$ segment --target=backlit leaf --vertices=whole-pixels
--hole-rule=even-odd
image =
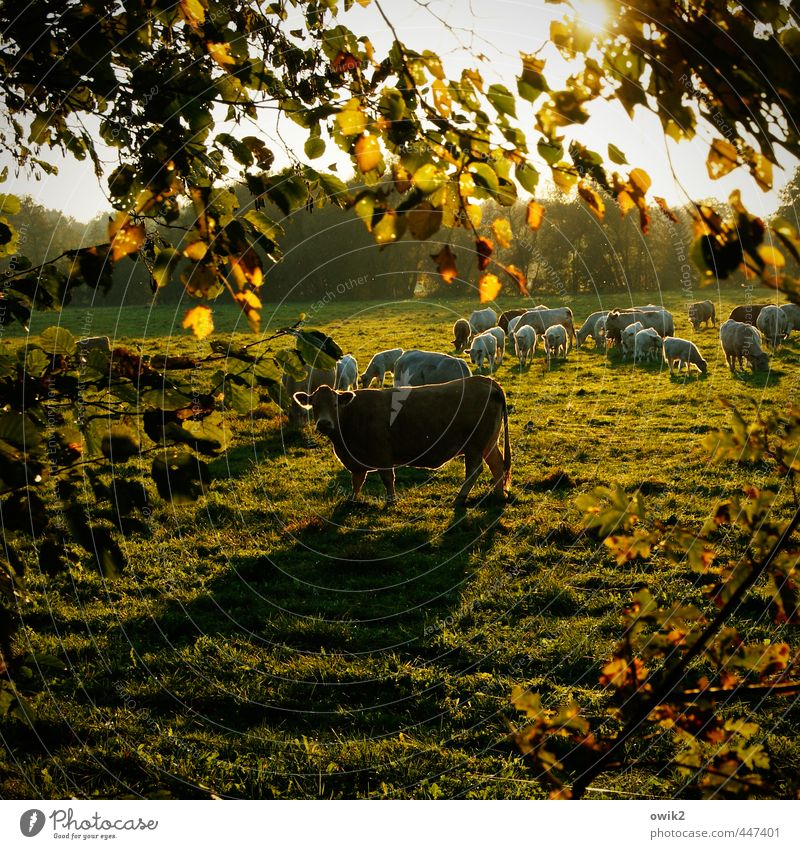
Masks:
[[[480,299],[482,303],[489,301],[494,300],[501,290],[502,285],[499,279],[496,275],[489,273],[484,273],[480,278],[478,282],[478,287]]]
[[[185,314],[182,323],[183,329],[191,329],[195,337],[199,339],[203,339],[210,335],[214,329],[213,319],[211,309],[206,306],[200,305],[190,308]]]

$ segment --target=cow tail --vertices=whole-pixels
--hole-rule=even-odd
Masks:
[[[503,405],[504,446],[504,488],[507,492],[510,487],[512,461],[509,428],[508,424],[507,401],[505,394],[501,389]]]

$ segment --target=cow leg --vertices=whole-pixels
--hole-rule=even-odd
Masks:
[[[454,502],[455,505],[464,505],[468,496],[474,485],[481,471],[483,459],[480,454],[475,455],[471,454],[465,454],[465,481],[458,493]]]
[[[388,469],[381,469],[379,472],[381,479],[386,489],[387,495],[387,504],[393,504],[396,502],[395,483],[395,473],[393,468]]]
[[[356,471],[351,471],[353,491],[351,498],[352,502],[358,500],[367,475],[367,470],[360,470]]]
[[[504,484],[505,476],[503,458],[496,442],[489,451],[484,455],[484,459],[493,477],[495,496],[503,498],[504,493]]]

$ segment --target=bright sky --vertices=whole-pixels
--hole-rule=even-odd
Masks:
[[[561,18],[571,10],[564,5],[531,0],[382,0],[384,9],[393,22],[403,42],[417,50],[429,49],[441,55],[448,75],[458,77],[462,67],[478,67],[486,83],[501,82],[514,92],[521,67],[519,52],[538,53],[547,63],[544,74],[551,87],[558,87],[573,70],[552,45],[545,45],[551,20]],[[717,182],[708,178],[705,165],[710,140],[719,135],[712,126],[701,127],[695,140],[678,144],[664,138],[659,121],[648,111],[638,108],[632,121],[618,103],[597,101],[590,107],[591,120],[574,131],[575,139],[604,155],[609,141],[626,153],[629,164],[646,169],[654,182],[650,194],[665,197],[670,204],[681,204],[689,200],[681,185],[696,199],[714,196],[725,199],[734,188],[741,188],[744,203],[755,215],[768,216],[778,206],[778,191],[790,178],[798,162],[783,152],[782,169],[775,169],[775,185],[771,193],[762,192],[742,166]],[[79,220],[86,220],[109,207],[90,163],[49,155],[59,169],[58,176],[43,176],[39,182],[11,173],[3,190],[30,195],[44,205],[57,208]],[[393,36],[373,4],[364,9],[356,5],[340,19],[358,35],[368,35],[380,56],[387,50]],[[603,28],[603,0],[572,0],[576,16],[592,26]],[[535,147],[534,114],[543,99],[532,106],[519,100],[518,123]],[[285,118],[280,125],[281,134],[295,151],[301,151],[307,133]],[[349,161],[330,143],[324,156],[313,163],[317,168],[336,162],[340,176],[350,173]],[[258,128],[266,140],[275,139],[274,150],[278,155],[280,146],[275,134],[276,127],[264,119]],[[673,176],[667,155],[668,144],[678,182]],[[484,54],[485,61],[475,61],[474,54]],[[550,170],[541,162],[543,176]],[[255,134],[252,125],[245,134]]]

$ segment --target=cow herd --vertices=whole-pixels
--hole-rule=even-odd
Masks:
[[[361,375],[353,355],[343,356],[332,370],[309,368],[305,381],[288,380],[286,388],[294,401],[292,416],[298,425],[311,410],[318,432],[331,439],[335,455],[352,474],[353,494],[357,497],[369,472],[378,471],[385,485],[389,501],[394,501],[394,467],[401,466],[436,468],[456,456],[464,456],[466,477],[455,502],[463,504],[485,462],[492,474],[495,495],[503,495],[509,486],[511,465],[505,392],[485,372],[492,374],[508,355],[517,358],[521,371],[531,364],[540,340],[548,369],[591,339],[603,353],[616,348],[622,362],[665,364],[671,373],[694,369],[705,376],[709,365],[693,341],[675,336],[674,316],[662,306],[649,305],[593,312],[576,331],[571,308],[539,306],[498,313],[487,307],[453,323],[452,353],[397,348],[376,352]],[[731,371],[744,368],[745,360],[755,372],[769,368],[770,356],[762,346],[767,345],[774,354],[792,330],[800,330],[800,307],[793,305],[754,304],[737,307],[719,328],[720,343]],[[713,302],[704,301],[690,304],[687,317],[693,328],[718,326]],[[504,451],[497,446],[502,427],[505,431]],[[383,389],[387,373],[392,375],[392,389]],[[466,351],[477,374],[472,372],[464,355]]]

